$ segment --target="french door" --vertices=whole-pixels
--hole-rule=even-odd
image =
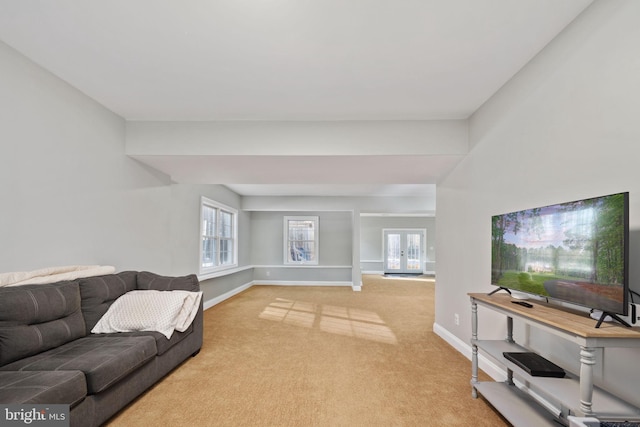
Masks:
[[[414,229],[389,229],[383,230],[384,240],[384,273],[406,273],[421,274],[423,271],[422,258],[423,260],[423,250],[425,231]]]

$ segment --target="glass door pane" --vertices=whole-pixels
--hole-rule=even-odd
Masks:
[[[386,233],[385,245],[386,249],[385,264],[385,272],[391,272],[395,271],[399,272],[401,269],[401,235],[397,233]]]
[[[422,273],[422,268],[421,264],[422,254],[421,248],[422,244],[421,234],[417,233],[407,233],[406,236],[406,271],[414,273]]]

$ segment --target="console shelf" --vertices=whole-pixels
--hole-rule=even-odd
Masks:
[[[477,398],[477,391],[515,426],[544,425],[553,425],[554,420],[566,421],[566,416],[592,416],[610,419],[640,419],[640,409],[593,385],[593,368],[596,362],[595,351],[609,347],[640,347],[640,328],[626,328],[609,323],[596,329],[594,320],[583,313],[563,310],[542,302],[533,302],[532,309],[511,303],[512,299],[509,295],[497,294],[489,296],[485,294],[470,294],[472,310],[472,395]],[[566,378],[556,378],[532,376],[503,357],[503,352],[531,351],[513,341],[513,318],[580,345],[579,359],[581,363],[580,374],[568,372]],[[477,305],[484,306],[507,316],[507,336],[505,340],[478,340]],[[479,349],[506,368],[508,378],[506,382],[478,382],[478,353]],[[530,387],[552,405],[558,407],[555,411],[544,407],[529,394]],[[523,385],[521,389],[514,385],[514,379]]]
[[[491,403],[498,412],[514,426],[523,427],[535,427],[548,426],[559,427],[555,421],[555,417],[527,394],[516,387],[505,382],[477,382],[474,386],[482,395],[485,399]]]

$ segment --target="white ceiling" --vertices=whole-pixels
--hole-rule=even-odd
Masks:
[[[422,120],[467,118],[573,20],[593,0],[180,0],[121,0],[99,1],[73,0],[0,0],[0,39],[98,102],[129,121],[272,120],[282,121],[311,120]],[[248,180],[257,170],[233,170],[234,175],[216,177],[217,183],[228,184],[245,193],[268,194],[270,189]],[[356,170],[353,176],[343,176],[345,186],[331,185],[357,195],[354,185],[359,184]],[[402,172],[409,172],[397,161],[390,184],[403,184]],[[271,190],[285,193],[286,184],[296,182],[292,176]],[[372,191],[370,182],[362,188],[366,194]],[[415,175],[404,183],[414,185]],[[308,190],[317,189],[312,181]]]

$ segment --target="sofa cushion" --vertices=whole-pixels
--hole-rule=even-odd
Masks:
[[[98,338],[89,336],[79,339],[43,353],[20,360],[0,368],[3,371],[13,370],[28,371],[78,370],[83,372],[86,378],[88,394],[95,394],[101,392],[153,358],[157,352],[154,338],[150,336],[113,336]]]
[[[0,288],[0,366],[56,347],[84,336],[86,332],[85,325],[81,310],[81,303],[78,283],[73,281],[44,285],[28,285]]]
[[[175,345],[191,334],[194,328],[192,323],[185,332],[181,332],[175,331],[169,340],[161,333],[152,331],[122,332],[107,334],[94,334],[91,336],[97,338],[101,337],[126,336],[152,336],[156,342],[157,356],[161,356]]]
[[[133,271],[128,271],[115,274],[79,279],[80,292],[82,299],[81,303],[87,331],[91,331],[100,318],[105,314],[110,306],[114,301],[125,293],[136,289],[136,279],[137,273]]]
[[[77,371],[35,371],[31,372],[19,371],[0,371],[0,402],[4,404],[67,404],[73,407],[85,398],[87,390],[84,373]]]
[[[196,275],[192,275],[177,277],[162,276],[148,272],[139,272],[137,275],[137,289],[142,290],[157,290],[161,291],[178,290],[182,290],[195,292],[200,291],[199,282]]]

